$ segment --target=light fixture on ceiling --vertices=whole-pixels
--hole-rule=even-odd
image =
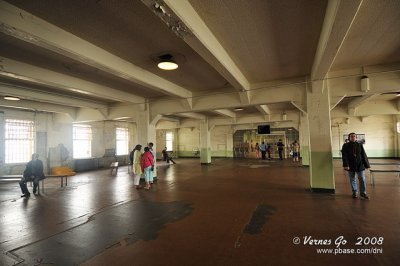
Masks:
[[[234,111],[243,111],[245,109],[241,108],[235,108]]]
[[[4,96],[3,99],[11,101],[18,101],[21,99],[19,97],[9,96]]]
[[[174,61],[173,56],[170,54],[167,54],[159,56],[159,60],[158,67],[163,70],[174,70],[178,68],[178,64]]]

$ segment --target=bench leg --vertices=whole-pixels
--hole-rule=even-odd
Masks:
[[[375,180],[374,173],[371,173],[371,181],[373,186],[375,186]]]

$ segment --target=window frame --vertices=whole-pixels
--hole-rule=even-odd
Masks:
[[[35,150],[35,139],[36,135],[35,126],[35,122],[32,120],[16,119],[10,118],[6,118],[4,122],[4,160],[5,164],[20,164],[29,162],[31,159],[31,157]],[[8,127],[14,127],[14,130],[13,130]],[[15,129],[19,127],[19,130]]]
[[[92,130],[92,126],[89,125],[75,124],[73,126],[72,138],[73,146],[73,159],[83,159],[92,158],[92,139],[93,135]],[[82,147],[86,147],[86,151],[87,155],[83,155],[84,148],[83,150]],[[84,137],[87,136],[87,138]],[[80,147],[79,149],[77,148]]]
[[[116,139],[115,155],[128,155],[129,153],[129,129],[125,127],[116,127],[115,131]],[[125,143],[124,147],[124,151],[119,152],[119,147],[123,146],[118,144],[120,143],[119,142]],[[120,131],[120,133],[123,133],[124,137],[124,138],[119,139],[119,136],[123,135],[117,132]]]

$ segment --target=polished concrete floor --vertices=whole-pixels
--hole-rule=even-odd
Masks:
[[[151,190],[136,190],[133,185],[133,178],[128,175],[126,167],[120,167],[117,176],[111,176],[109,170],[104,170],[81,173],[69,179],[68,187],[60,188],[58,179],[47,180],[44,193],[26,199],[20,198],[20,192],[17,182],[0,182],[0,265],[215,265],[400,265],[400,178],[394,173],[376,174],[376,186],[366,185],[370,200],[351,199],[350,187],[339,162],[335,159],[336,194],[320,194],[310,192],[308,169],[290,161],[257,161],[253,159],[213,159],[212,165],[201,165],[197,159],[178,159],[178,164],[168,166],[160,162],[158,168],[158,181]]]

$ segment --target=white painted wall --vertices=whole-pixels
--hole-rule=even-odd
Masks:
[[[4,132],[4,120],[9,118],[31,120],[35,121],[36,132],[42,132],[47,135],[46,146],[47,154],[40,154],[40,158],[44,164],[46,173],[47,161],[51,167],[63,165],[73,166],[72,152],[73,152],[72,130],[73,124],[67,119],[60,119],[59,115],[41,112],[36,113],[32,111],[18,110],[4,108],[0,108],[0,112],[2,112],[0,130]],[[128,127],[129,131],[129,150],[131,150],[136,143],[136,124],[117,121],[103,121],[101,122],[89,122],[81,124],[91,125],[93,134],[92,143],[92,158],[103,158],[106,149],[114,149],[116,144],[115,131],[116,127]],[[2,132],[0,142],[0,174],[20,174],[24,170],[26,163],[4,165],[4,134]],[[65,161],[61,161],[60,156],[60,147],[63,146],[68,152],[70,157]],[[48,161],[49,156],[53,158]]]
[[[230,136],[233,134],[232,131],[231,126],[215,126],[211,131],[211,137],[210,135],[211,143],[211,148],[212,156],[215,157],[232,157],[233,147],[233,138],[228,136]]]
[[[396,157],[396,147],[395,138],[398,133],[395,130],[396,126],[392,115],[381,115],[377,116],[370,116],[362,119],[357,117],[353,117],[348,119],[334,119],[332,125],[332,141],[333,157],[340,157],[340,150],[343,144],[343,135],[347,135],[352,132],[359,134],[365,134],[365,138],[366,142],[364,146],[366,152],[369,157]]]
[[[179,157],[189,157],[193,156],[193,150],[196,149],[200,149],[200,132],[198,128],[190,127],[192,128],[181,128],[177,130],[178,146],[178,151]]]
[[[342,118],[335,118],[332,122],[332,139],[333,155],[340,158],[340,150],[343,143],[343,135],[353,132],[360,134],[365,134],[366,138],[365,148],[369,157],[395,157],[398,153],[397,149],[399,136],[396,130],[396,125],[397,117],[390,115],[379,115],[362,118],[354,117],[348,119]],[[36,128],[37,132],[45,132],[47,135],[47,150],[59,148],[60,145],[66,148],[70,155],[67,163],[72,161],[72,121],[66,118],[62,119],[57,115],[46,113],[36,113],[31,111],[0,108],[0,131],[4,132],[4,119],[10,118],[21,119],[33,119],[36,123]],[[137,144],[137,131],[136,124],[117,121],[104,121],[102,122],[88,122],[84,124],[92,125],[93,131],[93,145],[92,156],[95,158],[101,158],[105,155],[105,150],[115,148],[115,127],[128,127],[130,136],[129,151]],[[200,148],[200,132],[197,127],[174,128],[171,122],[170,128],[157,131],[161,132],[157,136],[158,152],[164,147],[165,138],[159,136],[168,129],[175,132],[176,149],[178,156],[185,157],[193,156],[193,150]],[[211,131],[211,149],[213,157],[225,156],[230,157],[233,147],[232,131],[231,126],[214,126]],[[4,133],[0,133],[0,174],[17,174],[23,171],[25,164],[13,165],[4,165]],[[41,156],[45,164],[46,162],[48,154]],[[53,165],[61,162],[52,161],[50,165]]]

